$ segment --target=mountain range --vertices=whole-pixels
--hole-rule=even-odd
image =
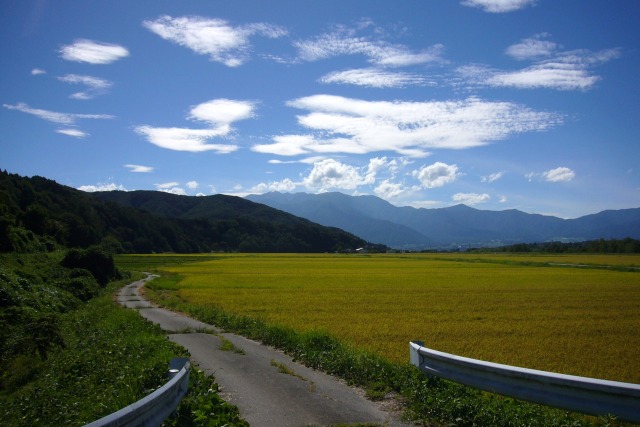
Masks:
[[[431,209],[395,206],[375,196],[350,196],[335,192],[316,194],[271,192],[260,195],[250,195],[245,198],[254,202],[261,203],[326,226],[338,227],[369,241],[378,242],[397,249],[448,249],[459,247],[501,246],[510,244],[552,241],[579,241],[599,239],[640,238],[640,208],[617,210],[609,210],[575,219],[565,219],[537,214],[531,214],[513,209],[501,211],[478,210],[461,204],[445,208]]]

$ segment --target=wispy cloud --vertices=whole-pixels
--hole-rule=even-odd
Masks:
[[[500,179],[504,176],[504,172],[496,172],[498,173],[489,174],[491,175],[481,177],[481,182],[486,183],[491,183],[496,181]]]
[[[523,8],[535,4],[537,0],[465,0],[460,3],[465,6],[480,8],[489,13],[501,13],[512,12]]]
[[[278,159],[272,159],[268,161],[268,163],[273,164],[294,164],[298,163],[305,164],[313,164],[319,161],[326,159],[326,156],[310,156],[312,157],[301,158],[303,159],[289,160],[285,161]]]
[[[76,129],[72,128],[69,128],[65,129],[57,129],[56,132],[62,134],[78,138],[84,138],[88,136],[89,136],[89,134],[83,131]]]
[[[342,153],[361,154],[383,151],[394,151],[404,156],[421,157],[429,155],[429,149],[461,149],[485,145],[493,141],[501,140],[518,133],[545,130],[562,122],[562,117],[557,114],[533,111],[524,106],[507,102],[494,102],[473,98],[457,101],[427,102],[409,102],[369,101],[330,95],[316,95],[293,100],[287,103],[291,107],[310,111],[306,114],[298,116],[298,123],[312,133],[274,136],[272,144],[258,144],[251,147],[254,151],[288,156],[318,153]]]
[[[61,81],[72,84],[80,84],[87,87],[86,91],[74,93],[70,97],[74,99],[83,100],[88,100],[105,93],[112,85],[110,81],[100,78],[86,75],[69,74],[57,78]]]
[[[114,119],[116,116],[104,114],[90,114],[68,113],[64,113],[41,109],[31,108],[25,103],[19,103],[14,105],[8,104],[3,104],[3,107],[12,110],[16,110],[28,114],[33,115],[41,119],[54,123],[67,126],[75,126],[78,120],[93,119],[97,119],[101,120],[108,119]],[[90,135],[89,134],[75,128],[62,128],[56,130],[57,133],[78,138],[84,138]]]
[[[270,38],[278,38],[286,35],[287,31],[283,28],[278,26],[264,23],[256,23],[234,27],[224,20],[220,19],[213,19],[196,16],[189,16],[174,18],[170,16],[163,16],[155,20],[143,22],[143,26],[166,40],[188,48],[199,54],[208,55],[211,61],[219,62],[230,67],[240,66],[248,60],[250,48],[249,37],[259,35]]]
[[[597,52],[592,52],[584,49],[568,51],[559,51],[559,45],[545,39],[549,35],[543,33],[524,40],[507,48],[506,54],[518,60],[538,60],[528,67],[513,71],[497,70],[481,65],[471,65],[459,67],[457,71],[467,83],[483,86],[502,87],[510,87],[522,89],[530,89],[543,88],[561,90],[587,90],[593,87],[601,78],[591,72],[592,68],[616,58],[620,56],[620,49],[607,49]]]
[[[403,72],[392,72],[387,70],[375,68],[366,68],[362,69],[355,69],[333,72],[321,77],[320,82],[328,84],[330,83],[347,84],[377,88],[397,88],[411,86],[424,86],[429,83],[425,77],[415,74]]]
[[[549,56],[560,47],[554,42],[545,39],[551,36],[547,33],[541,33],[529,38],[524,39],[520,42],[510,46],[506,50],[506,54],[518,60],[536,59]]]
[[[147,166],[132,164],[127,164],[123,166],[127,168],[131,171],[129,172],[138,173],[149,173],[153,171],[155,169],[152,167]]]
[[[75,62],[86,62],[92,64],[108,64],[129,56],[129,51],[124,47],[119,45],[100,42],[84,39],[76,39],[73,44],[62,46],[59,51],[63,59]]]
[[[135,131],[139,134],[145,136],[148,141],[160,147],[173,150],[195,152],[214,151],[220,154],[224,154],[236,151],[239,147],[233,144],[216,144],[206,143],[210,139],[228,136],[233,130],[231,124],[237,121],[250,118],[254,116],[255,103],[248,101],[239,101],[224,99],[216,99],[192,107],[188,116],[189,119],[204,122],[210,125],[210,128],[202,129],[168,127],[136,126]]]
[[[532,172],[525,175],[525,176],[530,182],[536,179],[543,180],[549,182],[568,182],[574,179],[576,175],[574,171],[567,167],[559,167],[540,173]]]
[[[35,115],[35,116],[48,121],[60,124],[69,125],[73,125],[77,120],[84,119],[113,119],[115,116],[104,114],[87,114],[67,113],[63,113],[40,109],[31,108],[25,103],[20,103],[13,105],[7,104],[3,104],[4,107],[8,109],[20,111],[28,114]]]
[[[31,75],[39,75],[46,74],[46,71],[42,69],[36,68],[35,68],[31,70]]]
[[[438,44],[416,52],[401,44],[392,44],[378,38],[356,35],[361,28],[354,29],[340,27],[335,32],[325,34],[309,39],[294,42],[294,46],[298,51],[298,57],[304,61],[315,61],[343,55],[363,55],[368,58],[369,62],[378,66],[387,67],[401,67],[442,61],[443,46]]]

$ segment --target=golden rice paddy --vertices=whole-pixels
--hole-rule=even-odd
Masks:
[[[640,271],[617,271],[597,266],[640,267],[640,256],[586,255],[548,256],[444,254],[352,255],[325,254],[319,255],[240,254],[208,257],[199,262],[161,267],[166,271],[179,274],[178,295],[188,303],[199,305],[215,305],[228,312],[261,318],[271,323],[288,326],[300,331],[321,329],[359,348],[369,350],[401,364],[408,361],[410,340],[422,340],[428,348],[488,361],[582,376],[640,383]]]

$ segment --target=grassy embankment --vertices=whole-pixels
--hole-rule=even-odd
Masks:
[[[0,287],[1,293],[0,322],[2,326],[2,367],[0,389],[0,412],[4,426],[80,426],[116,411],[138,400],[165,383],[168,364],[173,357],[186,355],[184,350],[168,341],[161,330],[143,319],[135,311],[122,308],[113,302],[113,293],[136,277],[110,283],[102,290],[87,271],[65,269],[60,264],[63,253],[26,255],[4,254],[0,256]],[[245,425],[239,420],[237,409],[226,404],[210,389],[217,390],[214,381],[193,368],[191,375],[190,390],[181,407],[174,425]]]
[[[639,369],[635,351],[640,343],[637,332],[640,321],[640,293],[637,256],[610,257],[604,256],[557,257],[465,255],[433,255],[355,256],[317,255],[252,255],[191,257],[186,265],[163,266],[163,259],[174,263],[178,257],[123,257],[120,262],[150,266],[149,262],[169,274],[153,285],[151,295],[163,303],[192,313],[203,320],[235,330],[287,350],[310,365],[337,374],[354,383],[366,386],[373,396],[393,390],[403,394],[413,415],[436,422],[475,425],[555,425],[600,423],[591,419],[575,419],[565,413],[493,396],[442,381],[423,379],[406,367],[409,339],[422,339],[431,348],[491,361],[578,375],[637,382]],[[552,266],[548,263],[594,265],[590,268]]]

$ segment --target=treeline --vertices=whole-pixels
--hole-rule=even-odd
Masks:
[[[640,240],[629,238],[623,239],[601,239],[578,242],[555,242],[533,243],[523,243],[487,249],[475,249],[472,251],[487,252],[516,252],[525,253],[529,252],[548,253],[608,253],[619,254],[640,253]]]
[[[344,251],[364,246],[366,242],[355,236],[338,229],[324,227],[303,219],[235,197],[227,196],[206,198],[209,204],[217,207],[212,215],[202,212],[187,218],[162,216],[113,201],[99,199],[87,193],[64,186],[43,177],[26,178],[0,170],[0,252],[34,253],[64,248],[85,248],[97,245],[113,253],[192,253],[217,251],[240,252],[327,252]],[[166,195],[174,198],[167,200],[163,193],[149,192],[158,195],[158,202],[176,206],[176,200],[197,199],[193,197]]]

